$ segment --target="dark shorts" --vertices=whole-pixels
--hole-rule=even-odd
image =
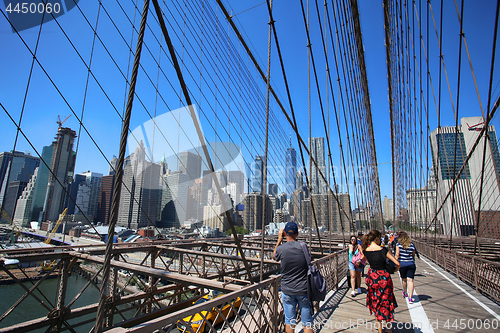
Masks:
[[[400,275],[402,279],[409,278],[413,279],[416,269],[416,267],[413,263],[413,265],[402,267],[399,269]]]

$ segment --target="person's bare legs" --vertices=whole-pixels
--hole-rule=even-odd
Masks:
[[[378,333],[383,333],[383,330],[382,321],[381,321],[377,319],[376,320],[376,321],[378,325]]]
[[[414,286],[414,282],[413,278],[407,278],[408,282],[407,283],[408,291],[407,291],[409,299],[410,298],[412,298],[413,294]]]
[[[356,274],[357,272],[352,270],[350,271],[351,279],[351,283],[352,293],[356,293]]]
[[[305,333],[313,333],[313,328],[309,327],[305,327],[303,328],[304,332]]]
[[[361,286],[361,271],[357,272],[356,271],[356,275],[357,285],[360,290]]]
[[[407,293],[408,295],[409,293],[407,287],[408,286],[407,279],[408,278],[403,278],[402,280],[403,292]]]

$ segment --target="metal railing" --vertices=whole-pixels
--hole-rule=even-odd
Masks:
[[[500,301],[500,263],[487,260],[480,257],[471,255],[455,250],[451,250],[447,249],[423,242],[414,240],[414,243],[420,254],[424,255],[449,272],[453,274],[459,279],[467,283],[475,288],[477,292],[482,293],[490,297],[496,301]]]
[[[177,326],[178,322],[203,311],[209,311],[211,315],[202,319],[203,327],[192,325],[201,318],[187,319],[186,328],[198,327],[195,331],[264,332],[280,331],[283,327],[283,312],[279,290],[280,277],[273,275],[280,266],[276,261],[268,259],[272,250],[265,251],[264,282],[245,287],[247,275],[241,264],[241,259],[232,245],[203,243],[185,243],[179,248],[167,243],[142,246],[114,246],[114,257],[109,285],[114,294],[109,298],[106,325],[111,330],[140,332],[147,325],[146,331],[168,332]],[[0,328],[0,332],[5,331],[27,332],[36,329],[58,326],[61,331],[71,330],[93,322],[92,318],[84,320],[79,317],[96,311],[97,303],[93,303],[81,308],[74,307],[75,303],[83,294],[87,295],[92,285],[97,288],[102,284],[102,247],[90,246],[65,248],[60,252],[47,252],[45,248],[1,251],[6,258],[17,258],[22,266],[40,260],[54,260],[58,264],[54,268],[54,274],[65,276],[71,272],[87,276],[88,282],[69,303],[65,302],[64,292],[68,289],[67,277],[58,284],[58,303],[45,306],[48,313],[46,317],[19,323],[14,326]],[[328,291],[337,289],[348,268],[346,249],[312,261],[326,278]],[[26,297],[36,297],[34,292],[41,283],[45,284],[46,276],[33,286],[14,277],[16,271],[25,272],[21,266],[12,269],[2,265],[0,269],[26,290],[25,295],[6,312],[0,320],[9,315]],[[251,255],[257,253],[254,247],[243,247],[252,268],[252,275],[258,276],[260,259]],[[217,290],[225,295],[210,300],[200,305],[192,305],[211,290]],[[320,255],[313,252],[313,256]]]
[[[284,330],[284,314],[279,289],[280,276],[273,276],[259,283],[248,286],[211,300],[164,316],[159,317],[131,328],[117,327],[107,332],[114,333],[132,332],[136,333],[147,332],[169,332],[178,330],[189,332],[232,332],[236,333],[245,332],[280,332]],[[316,260],[312,263],[319,269],[326,280],[328,291],[338,290],[343,277],[347,274],[348,269],[347,260],[347,250],[343,250]]]

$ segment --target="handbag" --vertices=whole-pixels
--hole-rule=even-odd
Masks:
[[[356,266],[358,267],[363,266],[366,264],[366,258],[362,259],[363,255],[360,250],[358,253],[354,255],[353,255],[352,259],[352,263]],[[357,261],[361,261],[361,262],[358,266]]]
[[[390,274],[394,274],[396,270],[396,266],[395,265],[391,260],[387,258],[387,254],[389,250],[386,248],[384,248],[384,254],[386,259],[385,266],[385,270]]]

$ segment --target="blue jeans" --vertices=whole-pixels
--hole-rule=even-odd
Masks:
[[[297,303],[299,307],[301,315],[301,320],[303,325],[307,327],[313,327],[312,311],[309,299],[307,295],[287,295],[283,293],[281,294],[282,299],[285,317],[285,323],[289,325],[295,326],[297,324],[296,313]]]

